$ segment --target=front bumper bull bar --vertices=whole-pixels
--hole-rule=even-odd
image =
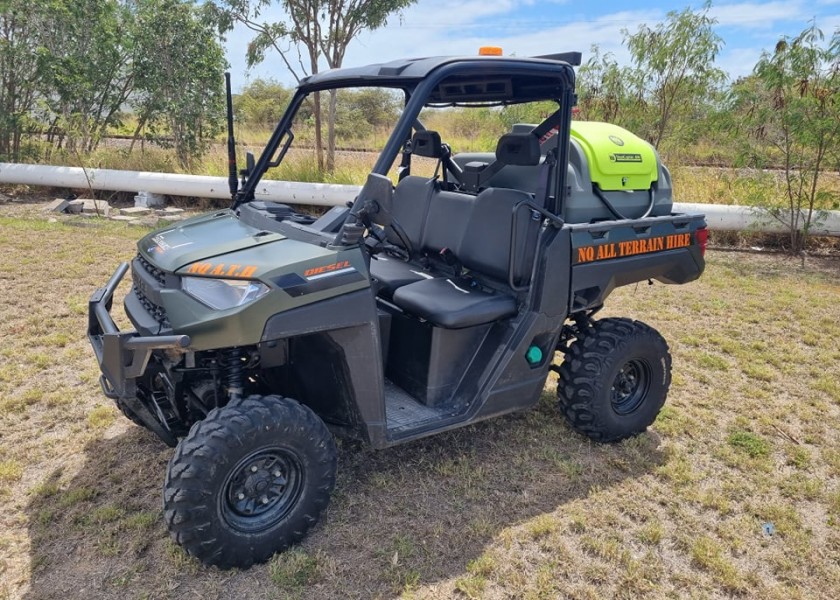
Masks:
[[[183,349],[190,345],[190,337],[186,335],[141,336],[134,330],[120,331],[110,314],[115,290],[129,269],[129,264],[125,262],[120,265],[104,287],[96,290],[90,298],[88,309],[88,337],[95,353],[101,371],[100,384],[104,394],[111,399],[122,403],[152,431],[171,447],[177,445],[177,439],[168,428],[137,396],[136,379],[144,374],[154,350]]]

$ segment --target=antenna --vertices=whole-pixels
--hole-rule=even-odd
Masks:
[[[233,111],[230,73],[226,71],[225,76],[226,93],[227,119],[228,138],[227,143],[228,156],[229,186],[232,200],[235,201],[238,189],[238,176],[234,132],[233,117]]]

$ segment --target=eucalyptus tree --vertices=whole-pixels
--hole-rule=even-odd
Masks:
[[[276,53],[297,82],[304,77],[318,72],[323,63],[329,68],[341,68],[349,44],[364,31],[377,29],[385,25],[389,17],[413,4],[416,0],[219,0],[218,7],[228,20],[228,28],[239,22],[253,32],[254,36],[248,47],[247,63],[252,66],[265,60],[267,51]],[[329,97],[327,124],[327,146],[326,161],[323,151],[321,94],[314,94],[312,108],[315,124],[315,142],[318,167],[330,171],[334,168],[337,98],[334,90]],[[265,15],[274,6],[282,8],[285,17],[279,21],[268,20]]]
[[[38,51],[42,78],[42,101],[51,119],[50,140],[57,138],[59,145],[64,138],[72,151],[89,152],[96,147],[108,127],[117,124],[120,110],[132,92],[134,80],[134,32],[133,14],[129,5],[115,0],[52,0],[49,8],[40,18],[41,33]]]
[[[213,12],[189,0],[136,0],[136,13],[134,67],[134,93],[132,100],[138,119],[138,128],[147,128],[155,135],[169,134],[181,169],[189,169],[195,159],[205,151],[209,140],[222,129],[224,113],[223,73],[226,63],[218,35]]]
[[[43,75],[40,57],[40,20],[49,9],[49,2],[41,3],[28,0],[0,0],[0,159],[18,161],[21,157],[21,146],[23,137],[27,129],[33,126],[32,115],[38,101]]]
[[[733,90],[734,103],[732,109],[742,116],[752,148],[764,148],[767,154],[782,162],[782,203],[765,207],[788,228],[792,252],[802,252],[806,247],[810,230],[820,215],[817,207],[832,205],[831,191],[819,186],[821,175],[839,158],[840,134],[840,28],[827,41],[821,30],[813,23],[795,37],[781,37],[772,52],[765,51],[754,68],[753,75]]]

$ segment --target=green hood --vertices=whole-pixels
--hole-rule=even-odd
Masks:
[[[245,225],[228,209],[186,220],[173,227],[153,232],[138,241],[138,251],[149,261],[165,271],[173,272],[190,263],[241,250],[285,239],[283,235],[264,231]]]

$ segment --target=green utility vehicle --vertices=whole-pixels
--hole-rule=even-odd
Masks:
[[[335,434],[384,448],[536,405],[551,370],[558,372],[559,410],[574,430],[603,443],[642,433],[656,419],[670,385],[671,359],[666,341],[648,325],[628,319],[593,319],[614,287],[645,281],[683,284],[702,274],[707,233],[702,215],[674,214],[669,174],[650,145],[617,126],[572,121],[578,52],[529,58],[492,56],[421,58],[324,72],[303,80],[259,159],[249,158],[240,186],[232,157],[232,206],[149,234],[138,243],[138,254],[90,298],[88,334],[102,371],[101,388],[129,418],[175,448],[164,483],[164,518],[173,538],[200,561],[224,568],[249,566],[300,540],[328,504],[336,473]],[[275,202],[255,200],[262,176],[282,162],[294,140],[293,120],[315,93],[350,87],[384,87],[405,98],[402,110],[366,182],[352,205],[333,208],[315,221]],[[519,124],[498,139],[494,153],[457,153],[422,122],[431,108],[492,111],[535,102],[550,103],[541,124]],[[130,269],[132,284],[123,305],[136,330],[119,331],[110,314],[115,289]],[[420,163],[437,166],[432,176],[417,175]]]

